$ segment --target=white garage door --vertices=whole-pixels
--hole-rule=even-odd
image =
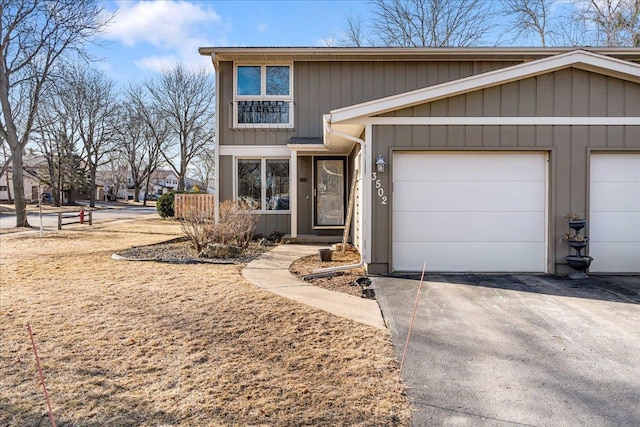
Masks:
[[[420,271],[426,261],[428,271],[511,272],[546,272],[546,153],[448,153],[396,153],[393,160],[392,262],[394,271]]]
[[[594,258],[589,271],[594,272],[627,273],[631,272],[640,273],[640,154],[593,154],[591,158],[589,246],[589,255]]]

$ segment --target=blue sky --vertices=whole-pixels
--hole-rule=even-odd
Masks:
[[[117,12],[106,32],[99,39],[107,45],[102,48],[91,49],[94,55],[104,59],[95,66],[104,70],[109,76],[122,83],[152,76],[160,70],[170,68],[179,61],[190,67],[202,66],[213,69],[210,60],[198,55],[197,48],[203,46],[322,46],[324,38],[339,37],[347,13],[366,14],[370,5],[364,0],[336,1],[295,0],[283,1],[214,0],[208,1],[130,1],[104,1],[103,6],[108,13]]]

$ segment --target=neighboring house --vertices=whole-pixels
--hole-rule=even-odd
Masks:
[[[28,171],[24,171],[23,176],[23,195],[27,201],[38,201],[40,192],[44,189],[36,176]],[[10,165],[5,172],[0,178],[0,201],[6,202],[13,201],[15,197],[13,189],[13,184],[12,179],[13,169]]]
[[[171,170],[164,170],[158,169],[152,173],[150,185],[153,190],[149,192],[151,192],[154,194],[163,194],[172,191],[176,191],[178,188],[179,177]]]
[[[588,253],[594,258],[590,272],[640,273],[640,48],[344,48],[213,48],[200,48],[200,54],[211,56],[217,76],[217,198],[249,201],[261,215],[258,233],[281,231],[294,237],[304,234],[342,234],[352,198],[354,210],[349,239],[359,248],[369,273],[420,272],[425,262],[427,271],[569,273],[567,243],[558,241],[569,229],[563,215],[573,213],[587,217]]]

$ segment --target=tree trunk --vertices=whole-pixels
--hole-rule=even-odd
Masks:
[[[15,144],[19,146],[15,150],[13,144],[11,147],[13,159],[12,164],[13,169],[12,177],[14,196],[14,204],[16,216],[16,227],[31,227],[27,220],[26,203],[24,196],[24,187],[23,162],[22,151],[18,144]]]
[[[95,189],[96,185],[96,172],[97,166],[92,164],[90,170],[90,207],[95,209],[96,199]]]

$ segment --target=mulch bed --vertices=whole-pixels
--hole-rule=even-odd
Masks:
[[[344,255],[340,249],[332,251],[332,261],[324,262],[321,261],[319,255],[313,255],[301,258],[293,262],[290,268],[290,272],[304,280],[317,286],[330,290],[345,293],[356,296],[362,296],[362,287],[353,285],[355,280],[365,275],[365,268],[360,268],[342,271],[334,273],[324,276],[314,277],[310,279],[304,277],[313,274],[314,270],[323,268],[357,264],[360,259],[360,253],[354,248],[350,246],[346,248]]]
[[[226,264],[246,264],[272,248],[265,246],[261,246],[256,242],[252,242],[241,257],[221,259],[219,258],[200,258],[198,257],[192,244],[187,238],[182,237],[163,243],[130,248],[116,253],[118,255],[129,260],[146,261],[152,261],[170,263],[182,263],[186,264],[199,263]]]

